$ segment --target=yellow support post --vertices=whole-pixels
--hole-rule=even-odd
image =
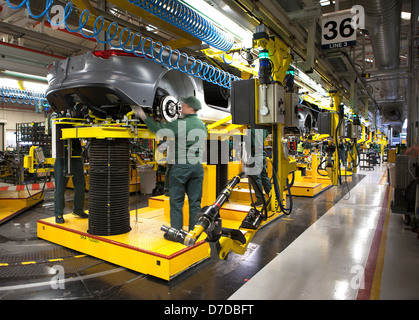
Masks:
[[[228,61],[231,66],[234,67],[243,72],[246,72],[247,74],[257,76],[258,74],[257,70],[255,70],[236,59],[235,60],[234,54],[227,54],[220,50],[215,50],[211,48],[207,48],[209,49],[205,49],[201,50],[207,57],[218,60],[220,62],[224,62],[223,55],[224,55],[226,61]]]
[[[339,107],[341,103],[342,98],[341,96],[337,94],[333,94],[332,96],[333,100],[333,109],[334,113],[332,115],[332,131],[331,129],[333,142],[335,144],[336,148],[336,150],[333,156],[333,160],[334,164],[332,169],[331,172],[331,177],[332,185],[338,185],[338,172],[339,168],[338,157],[338,146],[339,142],[336,138],[336,131],[339,120]]]
[[[370,135],[369,133],[368,138],[366,142],[364,143],[368,146],[366,147],[369,147],[369,145],[372,141],[372,134],[370,131]]]
[[[362,125],[362,132],[361,137],[357,142],[358,144],[364,142],[365,142],[365,134],[366,136],[365,127],[366,126]]]
[[[318,165],[318,161],[317,154],[314,153],[311,155],[312,159],[312,165],[311,163],[312,169],[312,181],[313,183],[317,183],[317,179],[318,175],[317,171]]]
[[[354,157],[352,160],[353,164],[352,168],[352,172],[355,173],[357,172],[357,167],[355,167],[355,164],[358,164],[359,166],[358,159],[358,150],[356,146],[356,142],[354,142],[353,149],[353,153],[352,153]]]
[[[289,66],[292,61],[291,49],[284,43],[276,37],[274,39],[270,38],[269,40],[265,38],[260,39],[256,40],[256,46],[266,49],[269,53],[269,57],[273,64],[272,71],[273,76],[273,80],[279,82],[283,84],[284,79]]]

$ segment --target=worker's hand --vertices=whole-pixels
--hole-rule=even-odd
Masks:
[[[142,107],[140,106],[134,106],[136,107],[132,107],[132,111],[133,110],[136,117],[139,118],[144,121],[146,119],[146,115]]]
[[[413,147],[407,149],[404,153],[404,155],[409,155],[409,154],[414,157],[418,156],[419,154],[419,145],[416,145],[412,146]]]

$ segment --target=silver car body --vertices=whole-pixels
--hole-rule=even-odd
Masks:
[[[212,122],[224,118],[230,114],[230,106],[222,107],[210,106],[205,103],[203,80],[188,75],[178,70],[173,70],[148,59],[115,51],[114,53],[104,58],[96,53],[89,52],[85,54],[54,62],[51,66],[47,75],[49,85],[46,92],[46,96],[50,104],[55,111],[63,111],[74,106],[74,102],[80,102],[100,114],[104,110],[110,113],[115,113],[118,106],[124,106],[124,113],[132,105],[139,105],[150,109],[151,111],[156,108],[156,96],[162,92],[179,102],[180,97],[195,96],[200,100],[203,107],[198,114],[205,121]]]

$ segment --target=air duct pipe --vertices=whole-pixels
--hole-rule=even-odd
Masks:
[[[366,15],[371,19],[366,19],[366,23],[371,22],[367,27],[369,33],[374,54],[377,68],[381,70],[387,70],[394,69],[399,67],[400,36],[401,16],[401,0],[363,0],[362,2]],[[398,96],[399,80],[391,80],[382,82],[383,98],[390,99],[397,99]]]

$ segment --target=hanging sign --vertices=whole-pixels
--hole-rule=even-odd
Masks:
[[[349,46],[354,46],[356,43],[356,33],[353,27],[353,21],[355,14],[350,10],[346,10],[325,14],[323,15],[321,20],[322,32],[322,49],[324,50],[348,47]]]

